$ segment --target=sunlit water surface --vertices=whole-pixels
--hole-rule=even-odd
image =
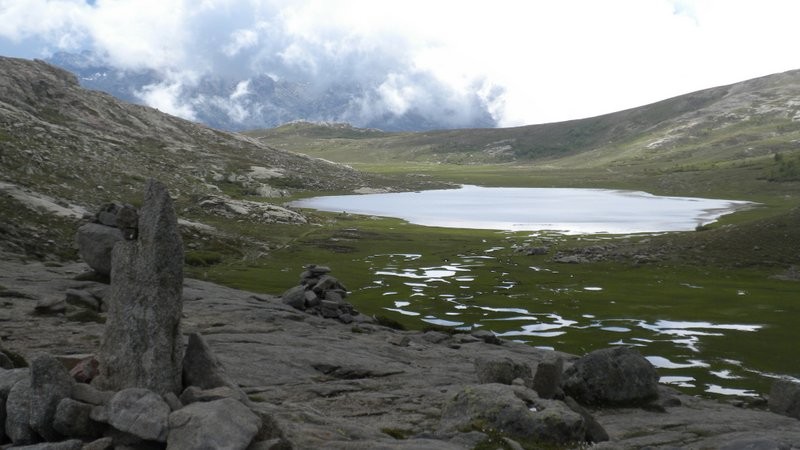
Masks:
[[[496,256],[504,247],[490,247],[481,251],[461,254],[441,264],[431,265],[420,249],[409,249],[420,253],[375,254],[361,261],[374,276],[373,284],[361,290],[364,297],[375,297],[387,313],[410,317],[426,323],[463,329],[487,328],[507,339],[524,341],[540,347],[579,353],[606,346],[623,345],[637,347],[659,371],[662,382],[693,392],[721,395],[753,396],[763,394],[752,389],[755,379],[770,379],[780,375],[758,369],[723,351],[720,341],[747,342],[758,339],[765,323],[748,320],[749,314],[725,315],[742,319],[721,320],[708,305],[685,305],[704,288],[698,281],[679,283],[686,294],[682,302],[659,294],[657,288],[636,305],[617,300],[602,283],[582,284],[578,279],[565,284],[557,270],[530,265],[520,278],[519,267],[512,270]],[[613,233],[620,234],[692,230],[751,203],[738,201],[677,197],[658,197],[643,192],[589,189],[486,188],[465,185],[459,189],[401,193],[320,197],[293,202],[293,206],[329,211],[402,218],[418,225],[517,231],[550,230],[571,234]],[[749,309],[747,291],[726,288],[730,295],[721,297],[725,307]],[[556,283],[547,283],[548,277],[560,277]]]
[[[720,216],[751,204],[742,201],[680,197],[655,196],[641,191],[565,188],[504,188],[467,186],[455,189],[360,195],[326,196],[294,201],[291,206],[328,211],[401,218],[413,224],[443,227],[524,231],[553,230],[573,234],[602,233],[622,234],[631,233],[693,230],[698,226],[715,220]]]
[[[695,393],[741,396],[763,395],[765,390],[756,391],[751,387],[782,375],[764,371],[734,357],[718,353],[723,341],[757,340],[765,325],[748,319],[747,315],[736,321],[712,321],[700,319],[707,313],[698,308],[696,312],[684,310],[685,306],[671,305],[668,298],[650,298],[661,317],[698,316],[696,320],[638,319],[642,305],[629,305],[606,296],[602,285],[585,285],[578,281],[567,286],[549,284],[533,287],[504,271],[502,263],[493,256],[494,248],[482,254],[463,254],[444,264],[433,266],[422,264],[422,254],[393,254],[373,255],[364,261],[374,275],[374,284],[362,290],[360,297],[379,296],[384,310],[413,318],[426,323],[468,330],[479,328],[489,329],[506,339],[528,342],[538,347],[578,353],[609,346],[622,345],[636,347],[658,369],[662,382]],[[726,308],[748,308],[749,294],[730,288]],[[547,276],[563,276],[557,271],[530,265],[529,270],[531,281],[547,280]],[[682,287],[691,299],[691,290],[702,290],[703,286],[686,283]]]

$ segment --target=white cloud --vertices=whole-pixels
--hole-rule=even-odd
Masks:
[[[265,73],[282,80],[299,79],[320,90],[345,82],[365,87],[364,97],[352,101],[354,117],[424,109],[461,120],[475,108],[487,110],[503,125],[537,123],[589,116],[632,107],[700,89],[800,67],[800,53],[796,53],[796,21],[800,14],[800,2],[788,0],[565,0],[536,1],[500,0],[409,0],[399,1],[345,0],[98,0],[91,6],[84,0],[0,0],[0,42],[0,48],[26,48],[44,42],[35,58],[56,50],[91,49],[105,55],[112,64],[127,68],[148,68],[164,73],[216,73],[243,79]],[[182,81],[151,86],[141,95],[161,109],[191,115],[191,105],[178,102]]]

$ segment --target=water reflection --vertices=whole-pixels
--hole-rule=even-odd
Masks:
[[[625,308],[591,310],[594,301],[581,303],[575,296],[592,299],[603,298],[605,306],[617,303],[599,295],[605,291],[604,286],[577,283],[569,285],[538,285],[532,290],[504,270],[495,246],[483,252],[457,255],[439,265],[430,263],[422,254],[386,254],[369,256],[365,261],[375,277],[373,288],[378,288],[388,303],[383,309],[390,312],[416,318],[426,323],[463,329],[484,327],[507,339],[529,342],[539,347],[563,349],[564,342],[590,342],[597,348],[613,345],[636,346],[659,371],[662,383],[720,395],[754,395],[752,391],[734,385],[751,371],[735,360],[707,357],[703,347],[712,340],[738,333],[756,333],[764,327],[759,324],[716,322],[705,320],[672,320],[668,318],[645,320],[635,317],[636,313]],[[558,272],[526,265],[537,277],[550,276]],[[669,310],[657,305],[650,305],[651,309],[667,315]],[[607,317],[611,310],[634,317]],[[686,282],[685,287],[692,289],[704,289]]]

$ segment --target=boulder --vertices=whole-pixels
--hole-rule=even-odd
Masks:
[[[241,400],[246,400],[246,396],[226,373],[224,368],[212,352],[210,348],[199,333],[191,333],[189,337],[183,361],[183,377],[184,385],[188,387],[194,386],[204,390],[223,387],[227,387],[236,394],[235,397]]]
[[[13,362],[4,352],[0,351],[0,369],[5,369],[5,370],[14,368]]]
[[[502,339],[497,337],[492,331],[488,330],[473,330],[470,335],[489,344],[502,345],[503,342]]]
[[[30,408],[31,382],[29,377],[26,377],[14,384],[9,393],[6,402],[6,410],[5,433],[15,445],[24,445],[36,443],[39,439],[35,432],[30,426]]]
[[[7,415],[6,410],[6,402],[12,387],[21,380],[27,377],[29,373],[28,369],[16,369],[6,370],[0,369],[0,444],[4,443],[4,438],[6,434],[5,429],[5,424]]]
[[[82,383],[76,383],[73,387],[71,397],[76,400],[93,405],[103,405],[107,404],[115,392],[107,391],[102,391],[88,384]]]
[[[305,310],[305,306],[306,296],[305,297],[306,289],[304,286],[294,286],[282,294],[281,298],[283,303],[293,307],[293,308],[301,310]]]
[[[523,380],[527,386],[531,387],[533,378],[532,371],[529,365],[524,363],[515,361],[508,357],[496,358],[478,357],[474,363],[479,383],[497,383],[510,385],[514,380],[518,378]]]
[[[770,411],[779,414],[795,418],[800,419],[800,383],[783,379],[778,379],[773,382],[770,393],[768,404]]]
[[[563,388],[566,394],[571,396],[581,404],[590,405],[606,405],[610,406],[641,405],[656,399],[658,395],[658,375],[653,365],[637,351],[627,347],[614,347],[594,351],[576,360],[574,364],[564,372]]]
[[[100,301],[93,295],[87,291],[74,289],[67,289],[65,293],[65,300],[67,304],[83,308],[87,308],[96,311],[100,311],[101,307]]]
[[[182,338],[180,332],[180,322],[182,311],[183,247],[171,198],[164,185],[151,179],[146,185],[144,203],[140,213],[137,240],[121,242],[114,248],[110,287],[107,300],[109,305],[108,316],[99,355],[99,375],[93,382],[103,389],[118,390],[133,387],[147,388],[161,394],[181,391]]]
[[[32,359],[30,369],[31,378],[29,423],[32,429],[47,441],[58,441],[63,436],[53,428],[53,422],[59,402],[70,396],[75,382],[61,363],[54,356],[47,354],[40,354]]]
[[[78,228],[76,235],[76,241],[79,255],[83,261],[99,274],[106,275],[110,275],[112,264],[112,251],[117,242],[124,241],[124,236],[121,230],[117,228],[96,223],[87,223]]]
[[[559,357],[553,357],[541,361],[537,366],[533,379],[533,388],[541,398],[550,399],[554,398],[562,394],[561,387],[563,368],[563,359]]]
[[[440,431],[445,433],[462,432],[469,430],[498,432],[511,439],[531,442],[564,445],[583,442],[586,434],[586,426],[582,417],[568,407],[563,402],[539,399],[530,389],[499,384],[484,384],[467,387],[458,393],[443,406]]]
[[[141,388],[128,388],[118,392],[110,399],[107,410],[108,423],[118,430],[131,434],[141,439],[162,442],[166,442],[168,430],[168,418],[171,412],[170,408],[160,395],[147,389]]]
[[[205,449],[234,450],[243,450],[247,448],[258,432],[261,422],[259,418],[243,404],[233,399],[222,399],[213,401],[193,403],[169,415],[169,434],[167,442],[167,449],[174,450]]]
[[[103,424],[94,421],[90,417],[93,405],[77,401],[70,398],[65,398],[59,402],[56,411],[53,422],[53,428],[64,436],[76,438],[89,439],[95,439],[101,436],[105,428]]]

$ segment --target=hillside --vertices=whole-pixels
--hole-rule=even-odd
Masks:
[[[335,131],[322,131],[330,125],[293,123],[270,130],[254,131],[249,134],[278,147],[290,145],[299,151],[339,161],[369,163],[382,160],[401,161],[464,163],[546,163],[557,167],[586,168],[621,166],[670,168],[679,165],[683,168],[754,160],[778,153],[798,153],[800,145],[800,69],[687,94],[648,105],[601,116],[564,122],[499,129],[450,130],[414,133],[380,133],[335,127]]]
[[[256,222],[303,222],[302,216],[261,202],[305,191],[350,191],[365,187],[381,187],[389,183],[346,166],[273,148],[249,137],[219,131],[162,113],[155,109],[122,102],[107,94],[83,89],[72,74],[39,61],[0,58],[0,190],[0,207],[4,218],[0,224],[0,242],[7,245],[59,247],[32,253],[69,253],[74,227],[62,221],[70,222],[112,200],[138,202],[143,181],[151,176],[167,183],[184,218],[232,217],[246,209],[247,216],[258,216]],[[245,197],[252,202],[232,204],[231,199]],[[42,212],[56,212],[55,217]]]

